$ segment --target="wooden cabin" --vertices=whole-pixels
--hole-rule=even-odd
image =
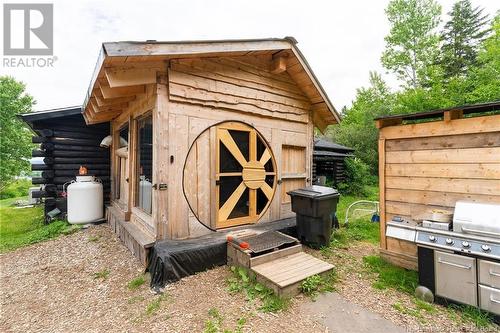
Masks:
[[[94,125],[87,125],[82,115],[82,107],[78,106],[47,110],[18,115],[31,129],[35,134],[32,139],[33,143],[40,145],[32,151],[32,158],[41,158],[43,163],[32,164],[31,171],[40,171],[40,177],[32,177],[32,183],[41,189],[32,193],[33,197],[43,199],[45,221],[48,222],[54,217],[63,219],[67,211],[66,196],[62,195],[64,185],[75,179],[81,165],[85,165],[90,174],[97,176],[102,181],[105,203],[109,203],[110,187],[110,163],[109,150],[100,146],[101,140],[109,134],[109,123],[102,123]],[[56,216],[51,216],[50,212],[57,208],[61,212]]]
[[[312,181],[312,160],[314,127],[323,132],[327,126],[339,122],[340,118],[297,46],[294,38],[276,39],[188,42],[120,42],[103,44],[83,108],[83,115],[88,125],[110,122],[113,139],[111,150],[111,202],[107,209],[107,217],[112,227],[129,248],[144,262],[146,249],[158,240],[191,238],[237,226],[269,222],[293,216],[288,191],[309,185]]]
[[[313,179],[315,183],[323,185],[328,184],[328,185],[337,186],[338,184],[346,181],[345,168],[345,159],[348,157],[353,155],[354,149],[332,142],[324,138],[314,138],[313,165]],[[322,181],[321,176],[323,176],[324,184]]]
[[[441,209],[453,211],[456,201],[463,200],[500,203],[500,102],[495,102],[399,116],[388,116],[376,119],[379,130],[379,168],[381,241],[380,252],[385,259],[397,265],[417,270],[417,247],[415,243],[386,236],[386,222],[390,221],[396,216],[402,217],[409,225],[415,225],[423,219],[429,219],[432,209]]]

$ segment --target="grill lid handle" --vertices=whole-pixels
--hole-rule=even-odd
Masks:
[[[485,236],[498,237],[499,235],[498,233],[494,232],[484,231],[480,230],[472,229],[462,226],[461,228],[463,233],[473,234],[481,236]]]

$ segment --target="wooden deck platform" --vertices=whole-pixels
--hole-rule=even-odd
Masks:
[[[147,234],[143,231],[131,221],[125,221],[125,217],[115,207],[107,206],[107,220],[112,230],[121,240],[124,244],[144,266],[147,266],[148,262],[149,249],[154,245],[155,239]]]
[[[300,252],[289,255],[258,265],[252,266],[251,270],[255,272],[258,281],[273,289],[279,296],[294,296],[300,293],[300,285],[302,281],[309,277],[317,274],[322,275],[327,273],[333,270],[334,266],[303,252]]]

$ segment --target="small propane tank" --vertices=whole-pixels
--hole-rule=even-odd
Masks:
[[[67,219],[70,224],[85,224],[97,221],[103,218],[103,187],[101,182],[97,181],[94,176],[85,175],[76,176],[76,181],[70,184],[67,188]]]
[[[140,176],[139,193],[139,205],[146,213],[151,214],[152,206],[152,183],[143,175]]]

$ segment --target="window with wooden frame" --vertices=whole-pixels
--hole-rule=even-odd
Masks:
[[[152,211],[152,187],[153,177],[152,173],[153,169],[153,122],[151,113],[137,120],[137,126],[136,165],[136,186],[135,207],[137,207],[147,214],[151,215]]]

